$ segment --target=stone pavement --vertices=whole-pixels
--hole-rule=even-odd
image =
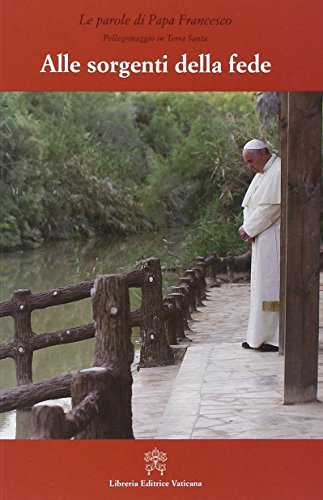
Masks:
[[[248,284],[224,284],[219,288],[214,288],[209,291],[209,299],[195,316],[191,326],[192,332],[188,335],[192,340],[181,364],[171,367],[144,369],[134,373],[133,400],[134,434],[137,439],[264,439],[270,438],[281,439],[323,438],[323,406],[321,402],[292,405],[283,405],[283,381],[284,357],[275,353],[263,353],[241,348],[241,343],[245,338],[248,316],[250,288]],[[323,290],[321,296],[320,323],[320,354],[318,399],[323,401]]]

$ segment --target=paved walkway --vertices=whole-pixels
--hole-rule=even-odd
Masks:
[[[219,288],[214,288],[209,292],[210,298],[195,316],[190,337],[192,341],[181,364],[172,367],[144,369],[134,373],[133,400],[134,430],[135,438],[164,439],[259,439],[273,438],[280,439],[323,438],[323,406],[322,402],[283,406],[283,380],[284,358],[276,353],[265,353],[241,349],[241,343],[245,338],[249,305],[249,284],[224,284]],[[318,394],[319,400],[323,401],[323,302],[321,299],[320,324],[321,341],[320,345],[319,386]]]

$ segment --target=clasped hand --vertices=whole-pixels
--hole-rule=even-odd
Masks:
[[[242,225],[239,230],[240,235],[241,239],[247,243],[251,244],[254,240],[254,239],[247,234],[244,229]]]

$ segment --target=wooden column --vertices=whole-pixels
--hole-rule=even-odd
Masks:
[[[286,305],[285,297],[286,285],[286,219],[287,173],[287,134],[288,112],[288,92],[280,92],[280,99],[281,103],[280,110],[279,122],[280,144],[280,149],[279,153],[281,157],[281,222],[280,253],[280,319],[279,342],[279,354],[284,354],[285,344],[285,327]]]
[[[288,99],[287,158],[288,159],[286,201],[286,272],[285,305],[286,309],[285,326],[285,385],[284,400],[285,404],[316,401],[317,395],[318,367],[319,296],[319,258],[320,236],[320,179],[321,161],[322,103],[321,94],[317,92],[289,92]]]

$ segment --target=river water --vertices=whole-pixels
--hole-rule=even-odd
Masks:
[[[49,243],[36,250],[1,254],[0,267],[0,300],[9,299],[15,289],[28,288],[33,292],[45,290],[95,278],[96,274],[112,274],[132,269],[143,259],[155,256],[160,258],[162,266],[171,264],[176,266],[181,245],[182,238],[180,234],[151,234],[128,238],[111,238],[106,240],[82,242],[78,241]],[[94,338],[80,342],[38,350],[33,353],[33,382],[75,371],[79,369],[93,366]],[[81,325],[92,322],[91,299],[85,299],[78,302],[36,311],[32,315],[32,327],[34,332],[40,334]],[[30,411],[13,411],[0,414],[0,439],[28,438],[30,431]],[[16,387],[15,362],[11,358],[0,361],[0,389]],[[0,318],[0,344],[10,342],[13,337],[13,318]],[[130,289],[131,310],[139,308],[141,298],[139,289]],[[164,295],[171,284],[177,283],[177,276],[173,273],[163,273],[163,281]],[[134,328],[133,343],[138,347],[138,332]]]

